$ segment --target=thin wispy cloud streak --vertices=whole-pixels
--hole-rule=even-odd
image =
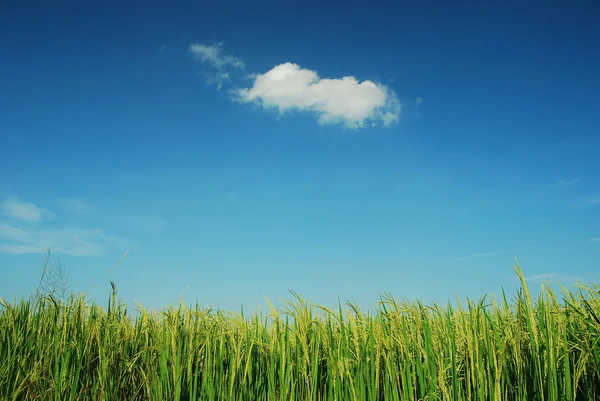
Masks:
[[[512,253],[516,255],[517,252],[531,249],[540,246],[539,245],[534,245],[521,247],[517,248],[509,249],[498,250],[473,254],[456,258],[454,260],[458,261],[459,260],[465,260],[497,255],[509,254]]]
[[[44,252],[44,250],[50,248],[52,252],[66,254],[73,256],[104,256],[106,249],[106,243],[110,239],[102,230],[96,229],[77,229],[73,228],[51,229],[21,229],[9,226],[0,226],[0,252],[14,254],[18,255],[23,254],[35,254]]]
[[[568,180],[557,180],[553,183],[549,184],[548,187],[553,188],[568,187],[576,184],[580,182],[579,181],[578,179],[572,179]]]
[[[584,202],[570,206],[569,208],[580,208],[594,206],[600,204],[600,196],[595,197],[591,198]]]
[[[489,256],[505,254],[512,252],[514,252],[510,250],[500,250],[496,251],[493,251],[474,254],[460,257],[453,259],[456,260],[465,260],[472,259]]]

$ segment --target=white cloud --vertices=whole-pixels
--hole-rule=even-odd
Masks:
[[[285,62],[274,67],[262,74],[250,74],[245,77],[253,80],[252,86],[232,89],[233,99],[240,102],[256,104],[266,109],[276,109],[281,113],[292,111],[303,111],[317,114],[319,124],[343,124],[352,129],[360,128],[370,124],[388,126],[399,121],[402,106],[395,93],[386,86],[369,80],[360,81],[352,75],[339,78],[321,78],[316,71],[303,68],[291,62]],[[210,46],[198,43],[192,43],[188,50],[201,62],[212,66],[215,71],[200,71],[207,83],[216,85],[220,90],[224,83],[232,80],[232,73],[245,69],[245,63],[235,56],[223,54],[223,43],[218,43]],[[416,98],[417,107],[424,99]]]
[[[54,217],[52,213],[45,209],[38,207],[34,204],[22,201],[15,197],[7,197],[0,205],[0,214],[1,214],[15,220],[23,221],[29,223],[39,223],[46,219],[50,219]]]
[[[273,108],[278,109],[280,113],[293,110],[307,111],[317,113],[320,124],[342,123],[351,128],[359,128],[365,126],[366,122],[379,123],[388,126],[399,121],[401,105],[393,91],[389,90],[386,86],[367,80],[360,82],[354,77],[350,76],[337,79],[320,78],[316,71],[302,68],[296,64],[288,62],[276,66],[264,74],[253,75],[254,83],[252,87],[235,90],[237,100],[259,104],[264,108]]]
[[[222,55],[222,49],[223,43],[222,42],[209,46],[196,43],[189,45],[189,51],[198,59],[203,62],[209,63],[218,69],[220,69],[226,66],[231,66],[237,68],[243,69],[245,65],[242,61],[235,57],[230,55]]]
[[[600,242],[600,237],[596,238],[591,238],[587,241],[594,242]]]

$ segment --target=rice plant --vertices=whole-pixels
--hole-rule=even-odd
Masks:
[[[86,302],[83,295],[74,295],[61,302],[50,296],[10,302],[0,299],[0,400],[9,400],[326,400],[330,401],[365,400],[562,400],[600,400],[600,287],[580,285],[576,291],[561,290],[560,297],[546,284],[537,298],[532,299],[518,264],[515,269],[522,286],[514,299],[469,301],[455,306],[424,305],[420,302],[397,301],[388,295],[382,296],[376,310],[365,314],[353,303],[333,309],[309,303],[296,294],[280,311],[271,306],[267,314],[257,310],[249,316],[181,304],[158,312],[142,309],[133,317],[118,299],[114,282],[106,308]]]

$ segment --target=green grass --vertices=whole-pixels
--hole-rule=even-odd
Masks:
[[[3,300],[0,309],[0,400],[370,400],[600,400],[600,295],[598,286],[583,287],[573,293],[562,288],[560,302],[552,289],[545,285],[537,298],[531,298],[519,266],[514,269],[521,281],[521,288],[514,300],[469,302],[455,307],[426,306],[419,302],[398,302],[389,296],[383,296],[376,311],[365,315],[352,303],[334,310],[308,303],[298,296],[287,302],[285,308],[264,314],[258,311],[249,316],[182,305],[157,312],[141,311],[133,319],[119,300],[114,287],[106,309],[87,303],[81,294],[60,302],[48,297],[9,303]]]

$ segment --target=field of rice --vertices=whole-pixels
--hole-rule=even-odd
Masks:
[[[600,400],[600,288],[594,284],[570,291],[563,289],[558,294],[546,285],[536,298],[531,297],[519,265],[514,269],[521,282],[521,289],[514,298],[486,299],[456,306],[424,305],[420,302],[398,301],[383,295],[376,311],[364,314],[352,303],[333,310],[307,302],[300,297],[292,298],[282,310],[256,311],[251,316],[182,305],[157,312],[142,310],[133,316],[119,300],[114,286],[106,308],[86,302],[82,294],[62,301],[49,296],[11,302],[0,300],[0,400],[314,400]]]

